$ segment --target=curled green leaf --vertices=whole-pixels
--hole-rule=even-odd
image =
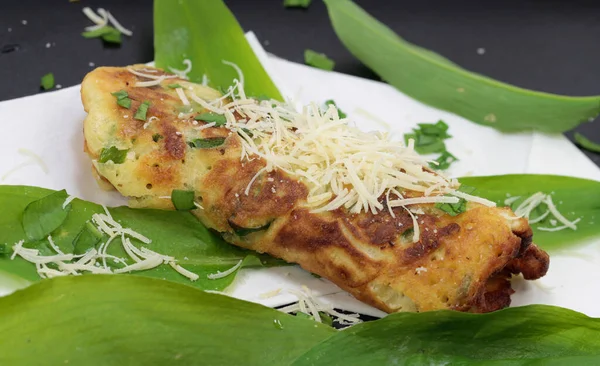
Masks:
[[[232,65],[238,66],[244,76],[245,90],[247,95],[264,95],[282,101],[282,96],[264,69],[248,43],[241,27],[231,12],[221,0],[200,1],[192,0],[155,0],[154,5],[154,45],[156,66],[165,69],[169,67],[180,69],[185,58],[192,62],[192,70],[187,74],[192,82],[202,82],[204,76],[208,76],[209,86],[215,87],[232,85],[234,79],[239,79],[238,73]]]
[[[600,153],[600,144],[592,141],[581,134],[577,132],[574,135],[575,140],[579,146],[589,151]]]
[[[550,217],[540,222],[531,225],[533,229],[535,243],[546,250],[550,250],[571,247],[587,239],[600,237],[600,182],[591,180],[570,177],[551,175],[518,174],[509,175],[478,177],[468,177],[460,178],[459,182],[476,188],[476,195],[480,196],[495,202],[500,206],[506,206],[505,201],[509,198],[517,197],[524,199],[538,192],[551,195],[553,201],[559,211],[570,221],[581,219],[577,224],[577,230],[570,229],[553,232],[544,231],[537,228],[551,226]]]
[[[22,224],[27,239],[34,241],[41,240],[45,238],[60,226],[66,219],[72,205],[63,206],[68,196],[65,190],[61,190],[50,194],[44,197],[34,201],[28,204],[23,213]]]
[[[564,132],[597,116],[600,112],[600,96],[582,97],[571,97],[538,92],[520,88],[465,70],[441,56],[412,44],[402,39],[390,29],[349,0],[325,0],[334,30],[342,42],[354,56],[378,74],[386,81],[404,93],[426,104],[458,114],[474,122],[504,131],[537,130],[547,132]]]

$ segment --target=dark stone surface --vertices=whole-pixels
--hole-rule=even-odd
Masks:
[[[372,0],[357,2],[409,41],[438,52],[466,68],[515,85],[548,92],[572,95],[600,95],[600,78],[597,63],[600,58],[600,2],[593,0],[509,0],[502,1],[447,0]],[[72,3],[67,0],[3,0],[0,6],[0,101],[40,92],[39,81],[43,73],[54,72],[57,83],[64,87],[77,84],[94,65],[122,65],[153,60],[152,31],[152,2],[148,0],[84,0]],[[284,9],[281,0],[228,0],[228,4],[244,28],[255,32],[268,51],[290,60],[303,62],[303,49],[309,48],[325,52],[336,61],[336,71],[371,78],[378,78],[348,53],[337,39],[331,27],[325,7],[321,1],[315,0],[309,9]],[[122,47],[107,47],[98,39],[83,39],[79,33],[91,22],[80,12],[83,6],[108,8],[125,26],[135,31],[132,38],[125,37]],[[600,141],[599,121],[579,126],[577,130],[593,140]],[[585,153],[600,166],[600,154]],[[485,48],[483,56],[477,53],[478,48]]]

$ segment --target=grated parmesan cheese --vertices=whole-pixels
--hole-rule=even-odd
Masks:
[[[108,240],[100,245],[98,249],[92,248],[82,255],[64,254],[54,242],[51,236],[47,238],[51,248],[55,251],[55,255],[41,256],[38,249],[23,248],[24,240],[15,243],[12,248],[13,252],[10,257],[12,261],[18,255],[27,261],[35,264],[38,274],[43,278],[49,278],[68,275],[80,275],[84,272],[109,274],[114,273],[122,273],[152,269],[164,264],[168,264],[176,271],[192,281],[198,280],[199,276],[177,264],[175,258],[155,252],[144,247],[138,248],[132,244],[130,238],[134,238],[145,244],[150,244],[152,240],[130,228],[125,228],[114,219],[106,207],[102,206],[105,212],[92,214],[92,221],[99,231],[109,236]],[[112,241],[120,236],[123,249],[134,263],[129,265],[125,259],[114,256],[107,253],[108,248]],[[124,267],[113,270],[108,266],[107,259],[122,264]],[[58,269],[47,267],[48,263]]]
[[[229,269],[223,272],[217,271],[216,273],[207,275],[207,278],[212,280],[226,277],[235,272],[235,271],[241,267],[243,260],[240,260],[238,263]]]

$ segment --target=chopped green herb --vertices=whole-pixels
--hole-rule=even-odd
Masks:
[[[447,133],[449,126],[441,120],[435,124],[427,123],[422,123],[418,124],[422,133],[426,135],[433,136],[437,136],[446,139],[451,137]]]
[[[54,87],[55,83],[55,81],[53,73],[48,73],[41,77],[41,86],[44,90],[48,90]]]
[[[322,53],[319,53],[309,49],[304,50],[304,58],[306,64],[320,69],[329,71],[333,70],[334,66],[335,66],[335,62]]]
[[[347,115],[339,108],[337,106],[334,100],[327,100],[325,103],[326,106],[332,105],[335,106],[338,112],[338,115],[340,119],[343,119],[347,117]]]
[[[163,138],[164,137],[160,134],[156,133],[154,134],[153,134],[152,138],[154,142],[158,142],[159,140]]]
[[[73,247],[73,254],[78,255],[86,253],[89,250],[95,247],[100,241],[103,237],[102,233],[88,220],[84,225],[80,232],[76,236],[72,243]]]
[[[460,198],[458,202],[454,204],[446,203],[439,203],[435,205],[435,207],[445,212],[451,216],[456,216],[466,211],[467,203],[466,199]],[[476,188],[468,186],[462,185],[460,186],[459,191],[469,194],[473,193]],[[451,195],[446,195],[451,197]]]
[[[110,146],[112,147],[102,149],[99,160],[100,163],[105,163],[111,160],[115,164],[122,164],[125,160],[129,149],[121,150],[114,146]]]
[[[300,8],[308,8],[312,1],[313,0],[284,0],[283,5],[287,8],[299,7]]]
[[[187,211],[197,208],[194,202],[195,198],[195,191],[181,190],[173,189],[171,196],[171,200],[173,204],[178,211]]]
[[[146,121],[148,108],[149,108],[151,103],[149,101],[145,101],[140,104],[134,116],[135,119],[143,121]]]
[[[435,153],[442,153],[446,151],[446,147],[444,141],[439,140],[431,143],[418,145],[419,144],[415,143],[415,149],[418,153],[423,155]]]
[[[128,94],[125,90],[121,90],[116,92],[111,93],[111,95],[115,96],[117,100],[117,104],[128,109],[131,107],[131,100],[128,96]]]
[[[428,165],[432,168],[438,170],[444,170],[448,169],[450,165],[454,162],[458,160],[456,157],[447,151],[445,151],[434,161],[438,163],[437,164],[431,163]]]
[[[220,126],[225,125],[227,121],[225,116],[223,115],[218,114],[210,112],[205,112],[195,116],[195,120],[201,121],[208,122],[208,123],[215,122],[215,126]]]
[[[333,326],[333,320],[331,316],[331,315],[322,311],[319,311],[319,315],[321,319],[322,323],[331,326]]]
[[[173,84],[168,84],[167,86],[172,89],[181,88],[183,87],[180,84],[176,83]]]
[[[100,38],[104,41],[109,43],[120,44],[122,41],[121,37],[121,33],[115,28],[111,26],[104,26],[104,27],[91,31],[83,32],[82,35],[85,38]]]
[[[209,138],[207,139],[197,139],[188,142],[188,145],[193,148],[202,148],[204,149],[217,147],[223,145],[225,141],[225,138]]]
[[[271,224],[271,222],[270,222],[265,225],[259,227],[251,228],[247,228],[241,227],[237,225],[229,220],[228,222],[230,226],[233,230],[236,235],[240,237],[246,236],[252,233],[265,230],[268,229]]]
[[[581,134],[577,132],[574,135],[575,140],[579,146],[589,151],[600,153],[600,144],[592,141],[587,138]]]
[[[413,128],[413,132],[404,135],[404,141],[407,146],[410,139],[414,139],[414,150],[420,154],[425,154],[442,153],[435,161],[440,164],[430,164],[430,167],[435,169],[444,170],[448,168],[450,164],[458,159],[446,150],[444,139],[445,140],[451,137],[447,132],[449,126],[441,120],[434,124],[430,123],[419,123],[417,128]]]

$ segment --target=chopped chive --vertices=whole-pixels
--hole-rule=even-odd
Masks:
[[[125,160],[129,149],[121,150],[114,146],[110,146],[112,147],[102,149],[99,160],[100,163],[105,163],[111,160],[115,164],[122,164]]]
[[[425,155],[425,154],[440,153],[446,151],[445,143],[442,141],[436,141],[434,142],[429,144],[421,145],[415,144],[415,151],[420,154]]]
[[[179,88],[183,88],[180,84],[176,83],[172,84],[168,84],[168,86],[167,84],[168,88],[174,89]]]
[[[467,201],[461,197],[458,202],[454,204],[446,203],[439,203],[435,205],[435,207],[445,212],[451,216],[456,216],[466,211],[467,205]],[[469,194],[473,193],[476,188],[464,185],[460,186],[459,191]],[[451,195],[446,195],[451,197]]]
[[[158,142],[159,140],[163,138],[164,137],[160,134],[156,133],[154,134],[153,134],[152,138],[154,142]]]
[[[115,96],[117,100],[117,104],[128,109],[131,107],[131,100],[128,96],[128,94],[125,90],[121,90],[116,92],[111,93],[111,95]]]
[[[195,120],[201,121],[208,122],[208,123],[215,122],[215,126],[220,126],[225,125],[227,121],[225,116],[223,115],[218,114],[210,112],[205,112],[195,116]]]
[[[240,237],[246,236],[250,234],[255,232],[267,230],[270,226],[272,222],[270,222],[265,225],[259,227],[249,228],[241,227],[237,225],[230,221],[228,221],[228,222],[230,226],[233,230],[236,235]]]
[[[334,66],[335,66],[335,62],[322,53],[319,53],[309,49],[304,50],[304,58],[306,64],[320,69],[329,71],[333,70]]]
[[[429,166],[434,169],[439,170],[444,170],[448,169],[450,165],[454,162],[458,160],[456,157],[447,151],[445,151],[434,161],[438,163],[436,164],[430,163]]]
[[[146,121],[148,108],[149,108],[151,103],[149,101],[145,101],[140,104],[134,116],[135,119],[143,121]]]
[[[111,26],[105,26],[98,29],[91,31],[83,32],[82,35],[85,38],[100,38],[105,42],[117,44],[121,44],[122,40],[121,37],[121,33],[115,28]]]
[[[48,73],[41,77],[41,86],[44,90],[48,90],[54,87],[55,83],[55,79],[53,73]]]
[[[88,220],[84,225],[80,232],[76,236],[72,243],[73,247],[73,254],[78,255],[86,253],[89,250],[95,247],[99,243],[103,236],[101,232]]]
[[[308,8],[313,0],[284,0],[283,5],[287,8],[295,8],[293,7],[300,8]]]
[[[181,190],[173,189],[171,196],[171,200],[176,209],[180,211],[188,211],[196,208],[194,203],[195,197],[195,191]]]
[[[327,100],[325,103],[326,106],[332,105],[337,108],[338,113],[338,117],[341,119],[343,119],[347,117],[347,115],[338,107],[337,106],[334,100]]]
[[[575,140],[579,146],[589,151],[600,153],[600,144],[592,141],[587,138],[581,134],[577,132],[574,135]]]
[[[188,142],[188,145],[193,148],[200,148],[205,149],[217,147],[223,145],[225,141],[225,138],[208,138],[206,139],[197,139]]]

